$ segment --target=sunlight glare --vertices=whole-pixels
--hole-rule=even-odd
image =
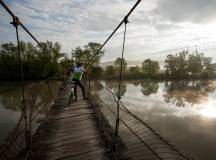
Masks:
[[[200,114],[203,116],[211,118],[216,118],[216,107],[214,101],[209,101],[208,103],[200,108],[199,113]]]

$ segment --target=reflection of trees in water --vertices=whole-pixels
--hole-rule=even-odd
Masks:
[[[106,87],[107,87],[115,93],[117,94],[118,92],[119,83],[117,82],[111,81],[107,80],[109,81],[105,81]],[[124,96],[124,95],[126,91],[126,84],[123,82],[121,83],[120,96]]]
[[[129,82],[132,83],[135,87],[139,86],[142,82],[143,81],[133,81]]]
[[[35,82],[37,83],[33,83],[25,85],[25,92],[27,107],[30,106],[36,109],[37,108],[41,108],[41,107],[49,105],[51,103],[51,99],[47,86],[45,82]],[[21,88],[16,86],[12,89],[7,91],[8,92],[4,92],[2,91],[6,89],[4,88],[9,88],[7,85],[5,87],[1,86],[2,92],[0,90],[0,103],[7,109],[13,110],[16,111],[20,111],[21,109],[21,98],[22,100],[21,92]],[[50,86],[55,96],[56,94],[56,93],[59,87],[60,87],[60,83],[56,82],[50,82]]]
[[[148,96],[152,94],[157,93],[159,86],[158,82],[156,81],[147,80],[145,81],[141,84],[142,90],[141,88],[141,92],[146,96]]]
[[[163,95],[164,99],[165,102],[175,104],[176,106],[183,107],[187,104],[186,103],[194,104],[198,104],[202,101],[207,100],[209,93],[215,92],[216,86],[213,82],[214,81],[203,81],[199,80],[201,81],[176,81],[166,82],[165,85],[165,92],[167,92]]]
[[[21,107],[21,91],[20,87],[17,86],[20,84],[16,83],[18,84],[14,86],[9,84],[5,84],[0,86],[0,103],[3,105],[5,109],[10,109],[16,111],[20,111]]]

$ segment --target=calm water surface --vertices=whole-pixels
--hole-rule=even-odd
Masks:
[[[13,129],[19,118],[21,113],[21,93],[20,84],[18,83],[11,83],[7,82],[9,83],[0,83],[0,144],[2,144],[7,137],[8,133],[13,130]],[[25,93],[27,98],[28,98],[33,95],[34,103],[34,107],[38,108],[45,107],[51,104],[52,103],[48,88],[45,82],[28,82],[25,87]],[[51,81],[50,83],[49,81],[50,87],[54,96],[56,95],[59,87],[60,87],[61,83],[56,81]]]
[[[196,159],[201,160],[216,160],[216,81],[175,81],[161,82],[149,80],[137,81],[124,82],[121,92],[122,96],[122,100],[127,107],[129,109],[139,117],[149,124],[153,128],[164,137],[171,141],[171,142]],[[12,130],[20,115],[20,107],[21,93],[17,83],[0,83],[0,144],[4,141],[8,133]],[[26,86],[26,95],[34,95],[35,102],[37,107],[42,107],[50,104],[51,101],[47,87],[45,83],[34,83],[29,82]],[[107,86],[117,93],[118,83],[113,81],[109,82],[102,82]],[[54,94],[56,94],[61,82],[52,82],[50,85]]]
[[[194,158],[200,160],[216,160],[216,81],[173,81],[161,82],[149,80],[143,81],[136,81],[124,82],[121,92],[122,96],[122,100],[126,106],[130,110],[146,122],[159,133],[164,137],[180,148],[186,153],[190,154]],[[103,82],[106,86],[110,88],[116,93],[118,86],[117,82]]]

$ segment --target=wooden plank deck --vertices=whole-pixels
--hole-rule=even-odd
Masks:
[[[53,106],[50,110],[45,118],[42,122],[35,134],[33,142],[33,159],[44,160],[83,160],[108,160],[107,152],[107,148],[105,147],[105,143],[102,137],[98,128],[97,122],[94,116],[95,112],[91,107],[89,100],[79,100],[76,102],[72,102],[71,105],[68,105],[69,93],[69,86],[60,91],[58,98]]]

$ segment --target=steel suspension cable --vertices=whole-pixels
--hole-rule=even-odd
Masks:
[[[17,19],[19,21],[19,25],[30,35],[41,48],[43,48],[41,44],[33,35],[23,24],[19,19],[16,15],[15,17],[15,14],[11,11],[9,7],[7,7],[7,5],[2,1],[4,0],[0,0],[0,4],[4,7],[2,8],[6,8],[4,9],[11,15],[13,19]]]
[[[111,34],[105,41],[101,46],[94,54],[92,58],[90,60],[87,65],[88,67],[91,63],[92,65],[93,60],[97,57],[95,56],[99,56],[98,55],[102,49],[106,44],[112,37],[114,35],[124,22],[126,17],[127,20],[128,18],[138,5],[142,0],[138,0],[128,13],[124,18],[114,30]]]

